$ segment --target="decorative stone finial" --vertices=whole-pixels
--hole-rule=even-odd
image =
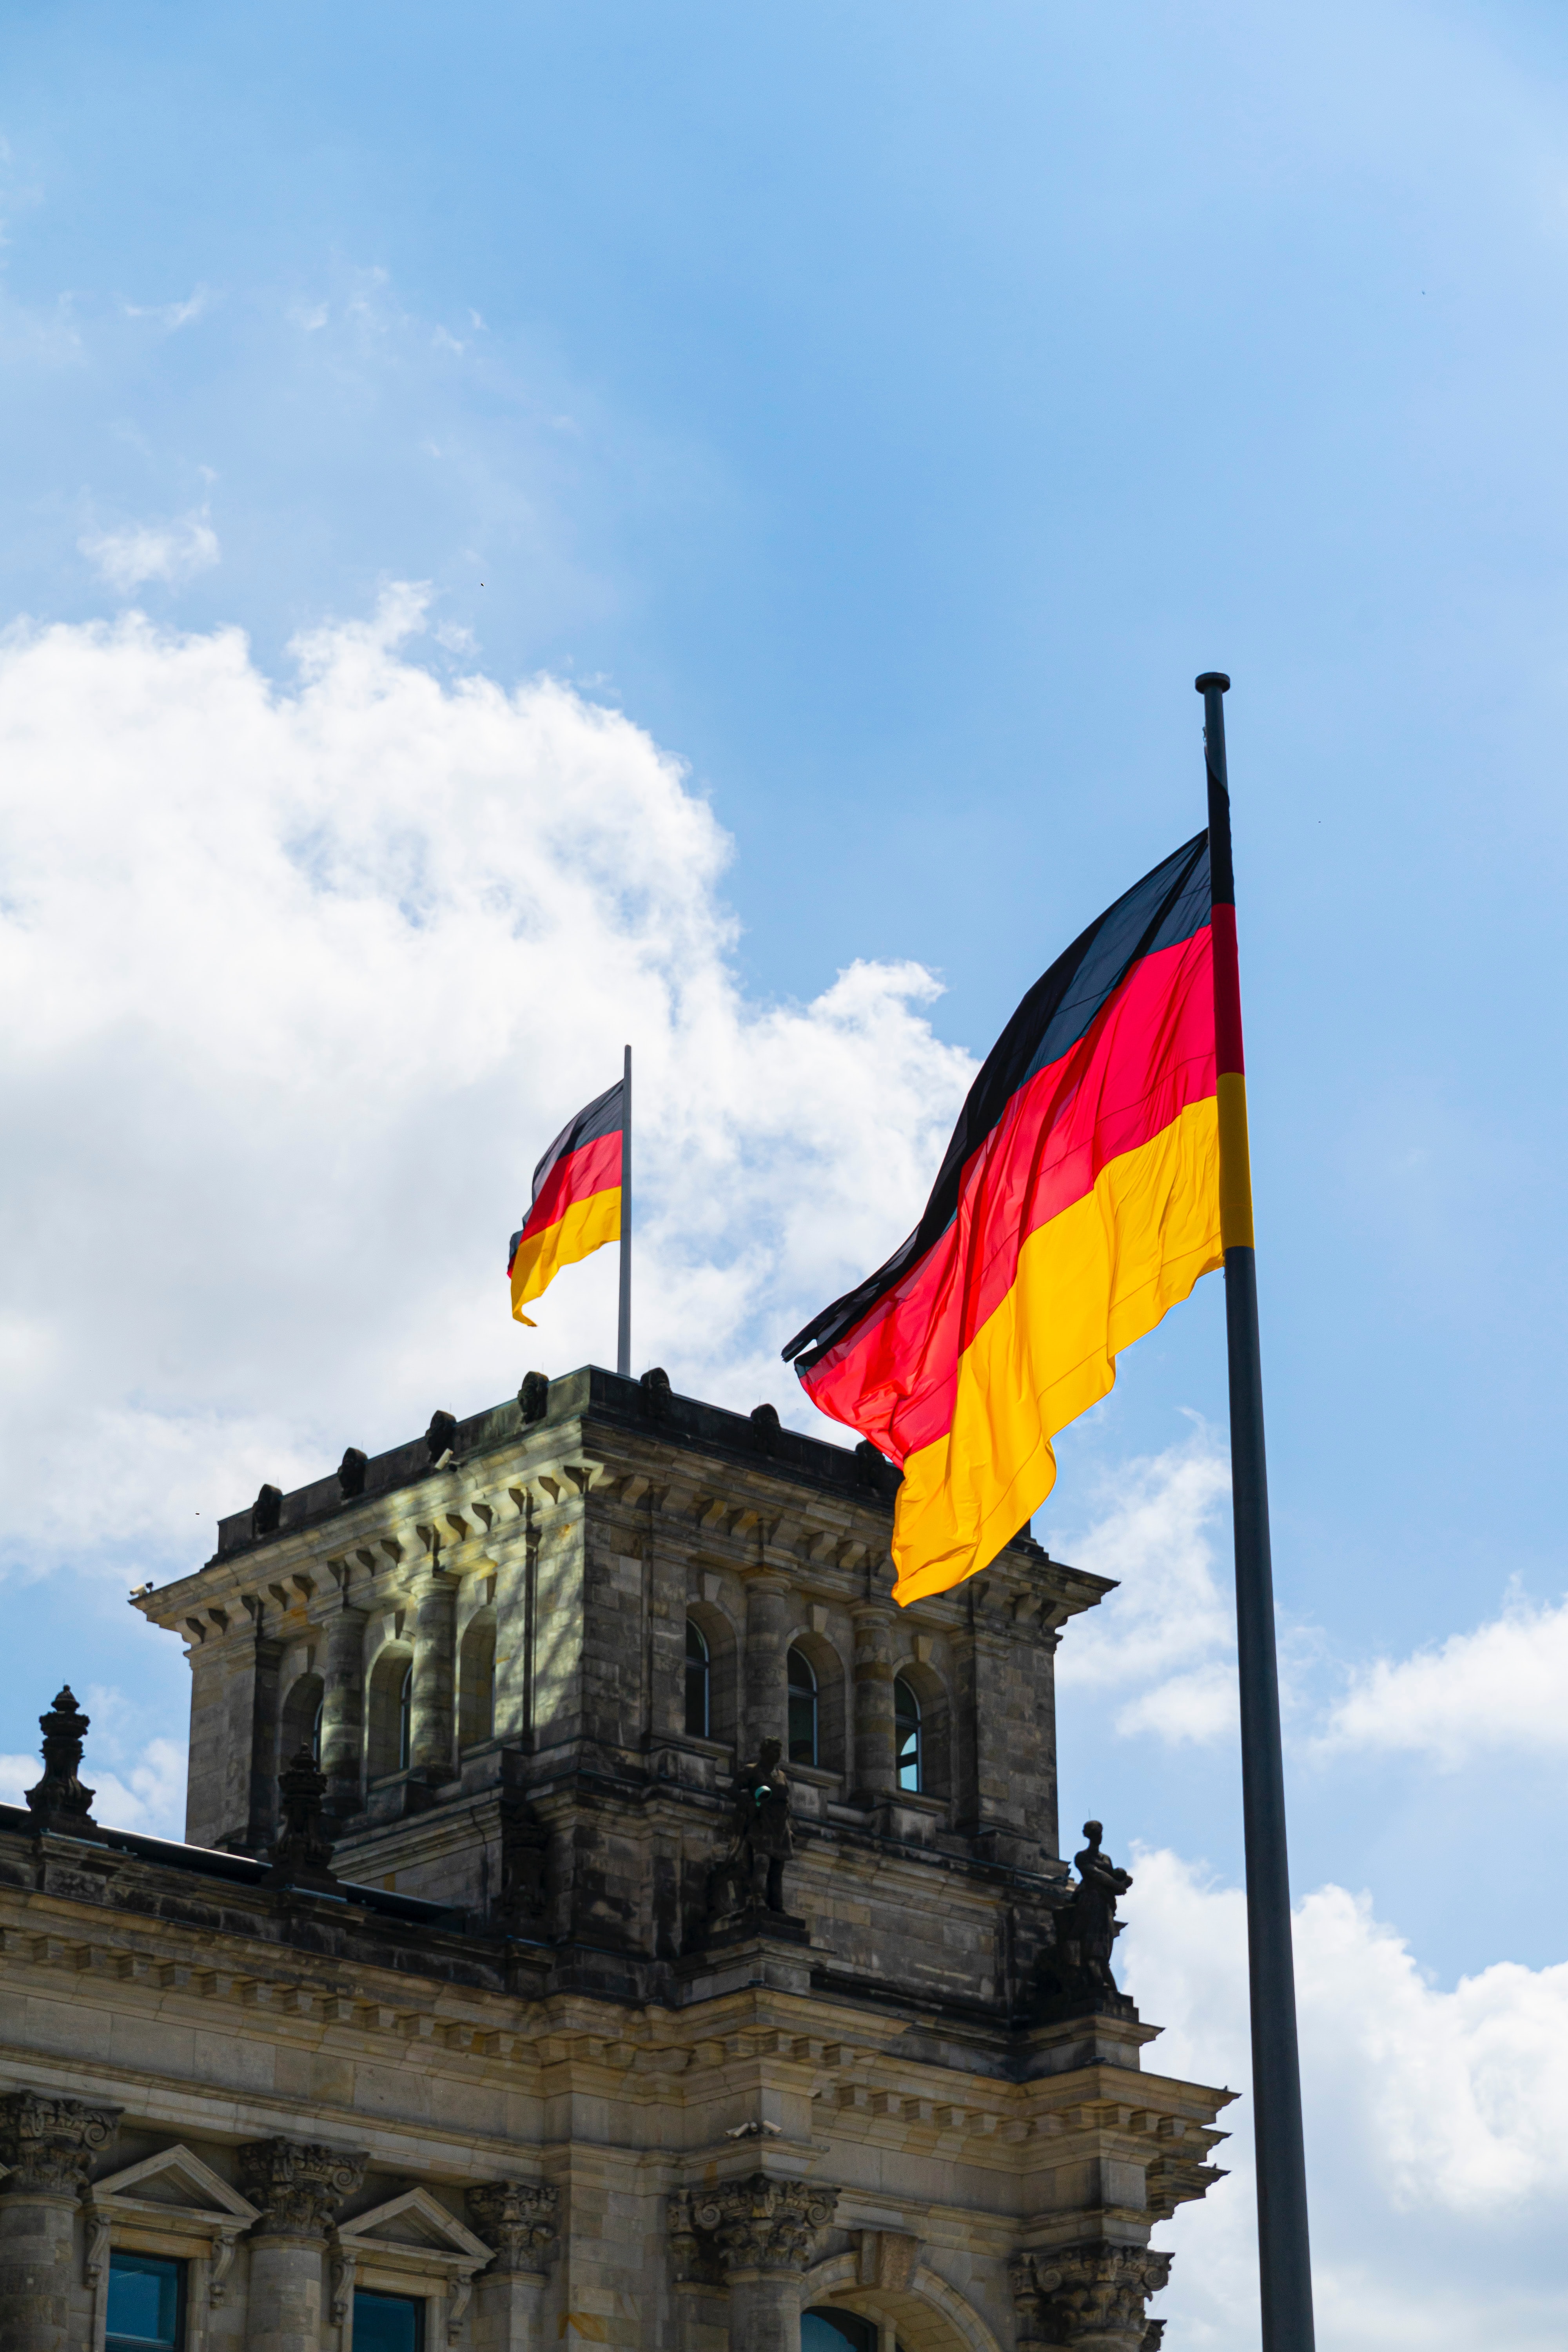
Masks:
[[[432,1466],[441,1466],[443,1457],[456,1453],[459,1428],[456,1417],[449,1411],[440,1410],[433,1413],[425,1440]]]
[[[662,1418],[667,1414],[672,1391],[669,1377],[663,1367],[653,1367],[640,1377],[639,1385],[643,1392],[643,1408],[652,1418]]]
[[[95,1791],[83,1784],[79,1776],[85,1737],[90,1719],[80,1709],[68,1684],[59,1691],[49,1711],[39,1717],[45,1769],[41,1780],[26,1793],[26,1802],[42,1828],[53,1828],[68,1835],[95,1829],[90,1810]]]
[[[525,1374],[518,1393],[518,1401],[524,1424],[531,1425],[543,1419],[548,1410],[550,1383],[547,1374],[538,1370],[531,1370]]]
[[[287,1886],[336,1891],[338,1883],[330,1868],[332,1843],[323,1825],[323,1804],[327,1783],[307,1740],[279,1776],[284,1824],[273,1846],[271,1867],[262,1885],[274,1888]]]
[[[341,1493],[344,1500],[363,1496],[368,1458],[361,1449],[351,1446],[345,1449],[337,1474]]]
[[[252,1510],[252,1534],[258,1538],[276,1533],[279,1526],[283,1496],[281,1491],[268,1483],[260,1487]]]

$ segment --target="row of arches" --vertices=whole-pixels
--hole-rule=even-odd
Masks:
[[[818,1642],[815,1659],[805,1641],[796,1640],[786,1654],[787,1761],[811,1769],[843,1771],[842,1669],[829,1644]],[[928,1669],[907,1665],[894,1675],[895,1785],[904,1793],[945,1795],[944,1740],[932,1737],[945,1722],[944,1696],[937,1677]],[[716,1662],[712,1639],[696,1616],[687,1616],[685,1660],[685,1728],[689,1737],[711,1738],[732,1731],[732,1725],[720,1725],[716,1708]],[[836,1672],[824,1675],[821,1651],[828,1650]]]
[[[409,1768],[413,1721],[414,1652],[406,1640],[384,1642],[375,1656],[365,1687],[363,1770],[371,1782]],[[457,1648],[455,1735],[458,1754],[492,1738],[495,1727],[496,1621],[494,1608],[488,1605],[474,1612]],[[279,1759],[284,1762],[307,1744],[317,1765],[321,1764],[325,1689],[321,1675],[310,1670],[297,1677],[289,1691],[279,1720]]]

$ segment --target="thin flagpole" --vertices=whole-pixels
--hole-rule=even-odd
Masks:
[[[623,1146],[620,1227],[617,1373],[624,1378],[631,1377],[632,1147],[632,1049],[628,1043],[624,1051],[622,1142]]]
[[[1256,1276],[1223,698],[1231,681],[1221,673],[1204,673],[1194,682],[1204,699],[1214,932],[1222,1234],[1226,1284],[1255,2132],[1263,2352],[1314,2352],[1314,2328],[1293,1959]]]

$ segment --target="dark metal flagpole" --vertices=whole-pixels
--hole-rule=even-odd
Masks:
[[[1252,1211],[1235,925],[1235,902],[1223,698],[1231,681],[1221,673],[1204,673],[1194,682],[1204,699],[1215,954],[1222,1222],[1226,1285],[1256,2156],[1263,2352],[1313,2352],[1314,2330],[1296,2011]]]
[[[622,1143],[623,1147],[620,1221],[617,1372],[622,1378],[631,1377],[631,1258],[632,1238],[632,1050],[628,1043],[624,1051]]]

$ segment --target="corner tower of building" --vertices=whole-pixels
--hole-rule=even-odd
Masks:
[[[595,1369],[525,1382],[518,1399],[371,1459],[351,1446],[336,1474],[223,1519],[214,1559],[135,1605],[186,1642],[194,1676],[187,1844],[175,1847],[93,1822],[68,1691],[45,1724],[51,1760],[28,1808],[0,1808],[0,1926],[14,2001],[0,2101],[0,2341],[12,2352],[102,2339],[112,2259],[176,2263],[195,2343],[315,2352],[405,2308],[426,2346],[536,2347],[573,2336],[643,2352],[801,2352],[803,2309],[885,2352],[1031,2345],[1077,2352],[1150,2352],[1160,2334],[1146,2307],[1170,2265],[1150,2233],[1178,2201],[1205,2193],[1222,2093],[1144,2071],[1147,2026],[1110,1975],[1116,1899],[1129,1884],[1091,1841],[1071,1873],[1057,1821],[1054,1654],[1064,1625],[1110,1589],[1019,1536],[983,1577],[901,1612],[891,1601],[891,1465],[783,1429],[770,1407],[742,1417]],[[149,2220],[134,2192],[144,2166],[184,2184],[184,2221]],[[34,2294],[27,2247],[48,2242],[49,2293]],[[42,2133],[64,2153],[18,2161]]]

